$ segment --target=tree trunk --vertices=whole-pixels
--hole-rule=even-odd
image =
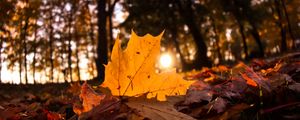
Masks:
[[[25,82],[27,85],[28,81],[28,76],[27,61],[27,44],[26,39],[28,26],[29,18],[28,16],[25,22],[24,31],[23,35],[24,35],[22,39],[23,39],[24,53],[24,61],[25,75]]]
[[[72,24],[71,26],[72,20],[72,14],[74,13],[69,13],[69,24],[68,28],[69,26],[68,32],[69,36],[68,34],[68,64],[69,78],[71,83],[73,81],[72,74],[72,58],[71,60],[72,56],[71,42],[72,36],[71,30]]]
[[[280,1],[278,0],[274,0],[275,4],[275,6],[279,20],[278,18],[278,21],[281,33],[281,52],[286,52],[287,50],[286,35],[286,28],[283,22],[283,19],[280,7]]]
[[[77,69],[76,67],[78,80],[79,82],[81,80],[80,69],[79,63],[80,63],[79,55],[77,54],[79,54],[78,50],[79,51],[77,46],[75,53],[76,51],[76,60],[77,58],[76,63],[76,65]]]
[[[60,52],[61,54],[60,53],[61,64],[62,64],[65,64],[65,58],[62,56],[64,55],[66,50],[64,49],[66,49],[66,45],[64,41],[60,38],[59,41],[62,43]],[[62,68],[64,69],[61,69],[62,74],[63,72],[64,82],[68,82],[67,79],[67,72],[66,74],[67,71],[65,67],[64,66],[64,65],[63,66]]]
[[[21,60],[23,56],[22,55],[23,53],[21,53],[24,52],[24,58],[23,57],[24,61],[25,75],[25,84],[29,83],[28,82],[27,65],[27,57],[26,59],[27,53],[27,46],[26,39],[27,33],[26,33],[28,28],[29,16],[26,16],[25,23],[24,27],[23,25],[22,27],[22,19],[21,22],[21,28],[20,39],[22,43],[22,46],[19,46],[22,48],[19,48],[23,51],[21,52],[20,51],[20,60],[19,62],[20,66],[20,71],[19,69],[20,75],[20,82],[22,82],[21,80],[22,74],[21,76],[22,72],[22,60]]]
[[[27,44],[26,40],[27,32],[29,21],[29,17],[30,16],[26,15],[27,10],[26,9],[28,8],[26,8],[24,9],[25,13],[22,14],[25,16],[25,24],[23,27],[22,24],[23,20],[21,20],[21,28],[20,39],[22,42],[22,43],[21,47],[24,46],[22,47],[24,48],[19,48],[23,51],[19,53],[21,54],[20,56],[22,56],[19,58],[22,59],[23,56],[22,55],[22,52],[24,52],[24,59],[23,57],[24,61],[25,77],[25,84],[29,83],[28,82],[27,66],[27,57],[26,59],[27,53]],[[21,75],[22,73],[22,60],[21,60],[20,65],[20,77],[23,75]],[[25,2],[28,3],[28,1]]]
[[[193,37],[197,47],[197,52],[195,58],[195,59],[192,64],[188,66],[186,70],[196,69],[200,69],[203,67],[209,67],[211,66],[211,62],[209,60],[207,56],[207,48],[203,38],[200,31],[197,26],[194,15],[194,12],[191,5],[192,4],[190,0],[188,0],[186,1],[186,5],[179,0],[177,0],[177,3],[179,8],[179,12],[180,14],[183,18],[185,22],[189,29],[189,30]]]
[[[112,19],[113,15],[112,17],[114,10],[114,8],[116,4],[119,0],[114,0],[113,4],[111,5],[110,6],[109,4],[108,17],[109,22],[108,20],[109,26],[108,30],[109,28],[109,42],[110,40],[109,44],[110,42],[109,46],[109,50],[111,51],[113,47],[114,43],[113,34],[113,26],[112,22],[113,24]],[[108,0],[108,3],[110,4],[111,2],[112,1]]]
[[[34,31],[34,35],[33,50],[33,55],[32,70],[32,75],[34,84],[37,83],[35,78],[36,66],[35,67],[36,61],[36,55],[37,49],[36,51],[37,45],[37,20],[35,20],[34,27],[35,25]]]
[[[94,55],[90,57],[89,53],[92,52],[92,53],[96,53],[96,51],[94,46],[96,41],[95,42],[94,36],[95,38],[94,33],[94,25],[92,21],[92,14],[91,16],[90,12],[88,8],[89,2],[86,2],[85,6],[88,10],[88,12],[90,17],[89,22],[89,30],[90,28],[88,36],[90,39],[91,46],[92,48],[90,52],[87,48],[86,54],[88,59],[96,60],[96,59],[95,55]],[[89,68],[88,71],[90,75],[93,75],[92,77],[94,77],[94,75],[93,73],[95,69],[94,68],[93,64],[88,64]]]
[[[284,0],[281,0],[282,5],[286,19],[287,23],[288,30],[293,42],[292,43],[292,48],[296,48],[296,44],[295,46],[296,42],[295,44],[296,40],[296,39],[292,31],[291,25],[288,13],[287,12],[286,5]]]
[[[80,73],[80,69],[79,62],[80,64],[79,53],[79,43],[80,43],[79,39],[80,41],[77,30],[79,28],[75,28],[75,34],[74,32],[75,36],[74,35],[76,43],[76,48],[75,52],[76,58],[77,59],[76,62],[76,66],[78,81],[82,80],[81,79]]]
[[[106,23],[106,10],[105,12],[106,4],[106,0],[97,0],[98,5],[97,9],[98,9],[97,17],[98,15],[98,34],[97,51],[97,57],[96,61],[97,73],[97,79],[101,81],[99,82],[103,82],[104,78],[104,74],[105,68],[103,64],[107,64],[108,58],[108,53],[107,40]]]
[[[170,26],[171,33],[172,37],[171,39],[173,40],[175,48],[177,52],[177,54],[178,52],[180,56],[180,60],[182,65],[182,69],[184,69],[184,70],[188,68],[184,68],[188,65],[187,64],[185,60],[181,50],[180,49],[180,45],[178,41],[177,34],[177,25],[172,25],[174,26]]]
[[[70,45],[71,40],[68,40],[68,65],[69,79],[71,83],[73,81],[72,74],[72,60],[71,59],[72,55],[71,44]]]
[[[254,22],[253,19],[249,13],[251,8],[248,8],[242,4],[241,3],[240,5],[238,0],[233,0],[233,5],[235,6],[234,11],[235,16],[238,18],[243,17],[241,16],[248,18],[246,19],[251,26],[252,27],[251,34],[253,37],[255,41],[258,46],[259,50],[259,54],[258,57],[264,57],[264,48],[262,44],[260,36],[258,32],[258,30],[255,24],[255,20]],[[243,10],[242,8],[242,12],[239,7],[245,8]],[[236,19],[239,21],[242,19]]]
[[[243,46],[245,57],[245,59],[248,59],[249,58],[248,49],[247,45],[246,38],[244,31],[244,27],[240,21],[238,20],[237,19],[238,22],[239,30],[242,38]]]
[[[218,34],[220,33],[218,33],[215,21],[213,17],[210,17],[212,21],[213,26],[213,30],[215,34],[215,36],[214,36],[216,41],[215,46],[216,44],[218,59],[219,57],[219,63],[221,63],[223,61],[220,48],[219,43],[219,38]]]
[[[2,36],[0,36],[0,40],[1,38],[0,43],[0,83],[2,83],[2,51],[1,53],[2,49],[2,45],[4,40]]]
[[[51,13],[50,14],[49,22],[50,20],[49,24],[50,22],[49,26],[50,25],[49,41],[49,47],[50,47],[49,51],[50,57],[49,56],[50,60],[49,58],[50,62],[50,81],[53,82],[54,82],[54,67],[53,52],[54,52],[53,49],[53,30],[52,23],[53,17]]]
[[[110,4],[108,14],[108,21],[109,25],[108,29],[109,33],[109,50],[111,51],[113,47],[114,42],[113,37],[113,28],[112,21],[113,9],[114,9]],[[111,2],[112,1],[108,0],[109,5]]]
[[[253,23],[254,22],[250,22],[250,23],[252,27],[251,33],[254,38],[255,41],[259,48],[259,57],[264,57],[264,49],[261,41],[260,36],[256,27]]]

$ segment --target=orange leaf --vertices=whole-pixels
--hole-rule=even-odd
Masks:
[[[245,79],[247,84],[252,86],[257,87],[257,83],[246,75],[245,73],[241,74],[243,73],[240,73],[243,78]]]
[[[142,37],[138,36],[132,31],[131,37],[129,41],[125,50],[121,50],[121,44],[119,39],[117,39],[113,48],[111,56],[111,60],[105,67],[105,79],[102,86],[107,87],[110,89],[113,95],[122,96],[139,96],[147,93],[147,98],[157,97],[158,100],[166,100],[165,96],[178,95],[182,95],[186,94],[186,90],[193,81],[186,81],[174,70],[167,72],[157,74],[156,71],[155,65],[158,58],[160,54],[160,43],[163,33],[155,37],[148,34]]]
[[[104,94],[98,94],[85,82],[81,87],[80,99],[81,99],[83,103],[82,102],[82,106],[77,105],[75,104],[73,108],[74,112],[79,115],[84,112],[90,111],[92,108],[100,104],[101,100],[102,100],[107,96]]]

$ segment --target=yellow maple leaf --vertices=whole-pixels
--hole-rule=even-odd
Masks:
[[[131,37],[127,45],[127,48],[123,51],[121,48],[119,39],[116,40],[112,51],[111,60],[105,67],[105,79],[102,85],[104,87],[108,87],[111,91],[113,95],[120,96],[139,96],[146,93],[148,98],[157,97],[158,100],[166,100],[165,96],[180,95],[185,95],[187,89],[193,81],[186,81],[178,74],[173,70],[167,72],[161,73],[155,73],[155,64],[160,54],[160,43],[163,33],[155,37],[149,34],[142,37],[138,36],[132,31]]]

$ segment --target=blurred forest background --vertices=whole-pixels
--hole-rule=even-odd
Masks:
[[[189,71],[193,69],[200,69],[205,66],[208,67],[220,64],[231,64],[241,61],[245,61],[255,58],[263,58],[298,50],[300,43],[300,0],[0,0],[0,83],[13,83],[18,84],[56,82],[68,82],[82,80],[87,80],[95,78],[103,79],[103,64],[107,63],[114,41],[118,35],[124,45],[129,40],[131,31],[134,30],[140,36],[149,33],[153,35],[157,35],[165,30],[163,38],[161,52],[171,54],[174,62],[173,67],[175,67],[180,71]]]

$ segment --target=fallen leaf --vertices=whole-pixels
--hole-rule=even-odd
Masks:
[[[271,91],[271,87],[269,81],[261,75],[258,73],[257,73],[254,71],[248,66],[243,63],[239,63],[235,68],[236,69],[235,71],[241,74],[243,78],[244,79],[245,79],[248,85],[257,86],[259,85],[260,86],[265,89],[269,92]],[[237,70],[239,71],[236,71]]]
[[[285,85],[285,84],[293,82],[293,80],[289,75],[276,72],[277,73],[273,73],[266,77],[269,79],[269,80],[272,88],[276,88],[280,86]]]
[[[74,96],[78,96],[80,94],[81,86],[79,82],[74,82],[76,83],[71,83],[69,89],[68,87],[67,92],[73,94]]]
[[[165,101],[158,101],[154,99],[148,99],[141,97],[137,97],[139,98],[130,98],[128,102],[126,103],[129,107],[137,110],[137,114],[143,117],[145,118],[143,119],[160,120],[195,120],[195,119],[187,115],[177,111],[173,106],[173,105]]]
[[[159,74],[155,72],[155,64],[160,53],[160,41],[163,34],[162,32],[159,36],[154,37],[148,34],[142,37],[137,36],[133,31],[131,37],[127,45],[127,48],[123,51],[121,48],[119,39],[117,39],[114,46],[112,51],[111,60],[105,67],[105,80],[102,86],[107,87],[112,91],[112,95],[121,96],[139,96],[146,93],[148,98],[157,97],[158,100],[166,100],[166,96],[178,95],[182,95],[186,94],[186,90],[193,81],[186,81],[178,74],[173,70]]]
[[[244,112],[242,111],[249,108],[252,107],[244,103],[239,103],[241,104],[237,104],[231,107],[226,111],[219,117],[217,119],[221,120],[236,119],[240,119],[239,115],[240,115],[241,112]]]
[[[216,113],[220,113],[224,111],[226,107],[228,102],[226,102],[228,101],[220,97],[219,97],[217,98],[213,101],[211,102],[207,105],[209,108],[209,110],[212,109],[216,111],[218,112]]]
[[[257,87],[257,85],[255,81],[250,78],[244,73],[245,74],[241,73],[240,73],[243,79],[245,79],[247,84],[251,86]]]
[[[186,104],[199,103],[203,101],[209,101],[207,102],[211,101],[213,94],[211,90],[210,89],[209,85],[208,85],[201,81],[197,81],[191,85],[187,92],[185,102],[184,100],[184,104]]]
[[[296,84],[289,85],[288,88],[296,92],[300,93],[300,83],[294,83]]]
[[[102,100],[101,100],[100,104],[96,106],[91,110],[87,112],[81,114],[79,117],[80,120],[118,120],[116,119],[123,117],[119,115],[123,112],[127,113],[125,112],[131,111],[127,108],[121,108],[125,106],[123,105],[122,107],[120,100],[112,96],[107,96]],[[125,117],[126,119],[126,116]]]
[[[79,106],[75,104],[73,108],[74,112],[79,115],[84,112],[90,111],[92,108],[100,104],[101,100],[103,100],[106,96],[105,94],[101,94],[101,95],[97,93],[85,82],[81,87],[81,90],[80,97],[82,101],[82,106],[79,105]]]
[[[48,111],[49,110],[43,110],[43,111],[46,115],[47,116],[47,120],[62,120],[63,118],[60,114]]]

